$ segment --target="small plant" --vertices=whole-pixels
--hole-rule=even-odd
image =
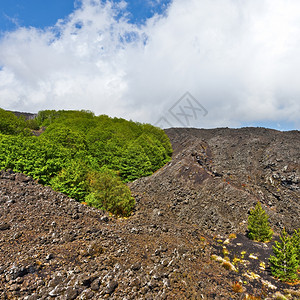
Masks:
[[[274,256],[270,256],[269,260],[272,274],[280,280],[288,282],[294,282],[300,279],[297,273],[297,270],[299,266],[298,256],[297,249],[294,244],[293,238],[288,235],[284,228],[280,236],[280,242],[275,241],[275,245],[273,248]]]
[[[222,252],[224,257],[228,256],[229,252],[226,247],[223,247]]]
[[[299,229],[294,231],[294,234],[293,234],[291,239],[292,243],[296,250],[297,259],[300,265],[300,227]]]
[[[202,236],[200,238],[201,243],[202,242],[206,242],[206,238]]]
[[[237,270],[235,266],[228,260],[226,260],[230,258],[227,258],[227,259],[216,255],[212,255],[211,258],[213,260],[220,263],[222,267],[223,267],[228,270],[236,271],[237,273]]]
[[[122,216],[124,217],[129,216],[135,204],[135,200],[131,195],[130,189],[125,185],[122,182],[119,177],[113,176],[113,172],[106,171],[101,173],[97,172],[92,172],[88,173],[87,177],[87,181],[89,184],[89,191],[90,193],[86,196],[85,201],[88,205],[93,206],[100,209],[104,209],[118,216]]]
[[[260,278],[260,275],[253,272],[249,272],[251,273],[245,273],[242,275],[250,279],[251,280],[255,280]]]
[[[249,256],[250,259],[258,259],[257,255],[256,257],[252,252]]]
[[[243,287],[241,283],[239,282],[235,282],[232,287],[233,291],[236,293],[242,293],[243,291]]]
[[[241,259],[243,260],[245,256],[246,252],[247,251],[242,251],[241,254]]]
[[[225,261],[222,263],[222,267],[223,267],[227,270],[232,270],[232,266],[233,266],[229,261]]]
[[[268,216],[264,210],[262,208],[260,202],[258,202],[255,207],[255,208],[250,211],[250,214],[248,218],[248,225],[249,235],[248,233],[249,238],[260,242],[265,242],[271,240],[273,233],[272,229],[270,227],[268,220]]]
[[[266,266],[264,262],[260,262],[259,268],[262,270],[265,270]]]
[[[233,264],[236,265],[238,265],[236,264],[242,260],[240,259],[235,255],[233,259]]]
[[[211,256],[211,260],[216,261],[218,261],[218,258],[221,258],[222,260],[222,258],[214,254],[212,255]]]
[[[228,238],[231,239],[235,239],[237,237],[235,233],[230,233],[232,234],[229,234]]]

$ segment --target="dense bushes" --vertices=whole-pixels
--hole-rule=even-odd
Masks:
[[[33,177],[43,184],[49,184],[52,177],[58,174],[64,164],[71,158],[70,151],[67,149],[49,141],[42,140],[36,137],[29,136],[31,137],[12,136],[0,134],[0,169],[11,169],[17,172],[21,172]]]
[[[15,116],[12,112],[6,111],[0,108],[0,133],[5,134],[11,135],[24,134],[28,133],[28,131],[25,131],[26,126],[26,122],[24,118],[19,118]]]
[[[171,145],[167,136],[162,130],[147,124],[141,124],[116,118],[110,118],[104,115],[96,116],[90,111],[40,111],[35,120],[26,121],[22,118],[18,118],[11,113],[0,109],[0,169],[12,169],[16,172],[21,172],[31,176],[41,183],[52,186],[55,190],[60,191],[80,201],[84,201],[91,205],[108,210],[117,215],[129,215],[134,205],[134,201],[128,188],[123,182],[131,181],[143,176],[147,176],[161,167],[169,160],[172,152]],[[30,130],[36,130],[41,126],[46,127],[45,131],[40,137],[30,136]]]

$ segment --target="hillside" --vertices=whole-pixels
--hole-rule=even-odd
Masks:
[[[195,224],[210,234],[228,234],[234,232],[245,233],[247,214],[259,199],[268,213],[273,228],[277,231],[284,227],[289,231],[300,227],[300,131],[282,132],[261,128],[244,128],[242,129],[214,129],[210,130],[192,129],[170,129],[166,131],[171,140],[174,151],[172,161],[152,176],[141,180],[132,185],[134,191],[146,192],[152,207],[155,198],[163,207],[169,207],[170,217],[174,218],[179,222],[185,222],[189,224]]]
[[[99,210],[81,204],[37,183],[24,175],[1,171],[0,177],[0,299],[246,299],[247,295],[254,295],[259,299],[269,297],[277,292],[291,295],[289,299],[299,299],[299,285],[291,286],[277,281],[271,277],[268,268],[258,268],[272,251],[272,243],[265,244],[249,241],[245,236],[249,211],[259,200],[269,215],[275,238],[284,226],[290,233],[300,225],[300,131],[282,132],[260,128],[245,128],[241,129],[166,129],[174,150],[172,160],[151,176],[145,177],[128,184],[136,201],[135,212],[127,219],[116,219]],[[221,256],[225,244],[231,259],[245,251],[237,266],[238,272],[225,269],[217,262],[211,259],[212,253]],[[237,238],[225,241],[231,233],[237,234]]]

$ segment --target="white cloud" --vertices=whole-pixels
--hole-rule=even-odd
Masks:
[[[42,30],[31,28],[20,28],[14,32],[7,33],[0,43],[0,106],[7,109],[30,111],[37,111],[43,109],[89,109],[98,114],[104,113],[113,116],[119,116],[144,122],[156,122],[160,116],[166,116],[172,124],[176,125],[167,110],[188,90],[209,112],[207,116],[200,119],[195,125],[201,127],[230,126],[239,126],[245,123],[265,121],[281,122],[286,121],[299,127],[300,101],[300,87],[298,73],[300,65],[300,3],[296,0],[259,0],[247,1],[219,0],[173,0],[165,16],[153,16],[143,27],[130,24],[126,19],[126,13],[122,19],[115,18],[121,12],[125,13],[127,4],[123,1],[119,5],[110,3],[104,5],[99,1],[86,0],[65,20],[59,20],[55,27]]]

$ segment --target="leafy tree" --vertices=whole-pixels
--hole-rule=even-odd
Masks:
[[[170,157],[172,153],[172,147],[170,141],[168,137],[165,133],[161,128],[155,127],[149,124],[143,124],[142,127],[144,131],[145,132],[149,135],[150,135],[156,138],[161,144],[165,149],[167,158],[168,157]]]
[[[26,123],[24,118],[19,118],[16,116],[11,112],[0,108],[0,133],[6,134],[9,135],[14,135],[23,134],[28,135],[28,132],[25,131]]]
[[[109,211],[115,215],[124,216],[129,216],[135,204],[135,202],[128,187],[124,185],[120,178],[115,176],[111,171],[107,170],[103,172],[92,172],[88,174],[88,179],[89,189],[90,193],[86,196],[85,200],[88,204],[97,208],[103,209]]]
[[[63,124],[53,123],[47,129],[41,136],[40,139],[49,141],[56,144],[66,148],[70,149],[74,154],[79,151],[85,151],[86,147],[86,143],[84,135],[82,132],[75,130],[77,129],[72,129]]]
[[[26,120],[26,127],[32,130],[39,130],[39,126],[36,120],[37,119],[30,119]]]
[[[166,163],[166,159],[165,150],[163,146],[155,139],[155,137],[148,136],[147,134],[143,133],[136,141],[143,149],[145,153],[148,157],[151,163],[151,171],[155,171],[161,167]]]
[[[60,192],[64,193],[69,196],[79,201],[83,201],[88,192],[88,184],[87,180],[88,168],[86,164],[80,160],[71,160],[67,166],[61,170],[59,174],[51,179],[50,184],[53,189]]]
[[[297,269],[299,266],[298,256],[297,253],[297,249],[293,243],[292,238],[288,235],[284,229],[280,236],[280,242],[275,241],[275,246],[273,246],[273,250],[274,256],[270,256],[269,260],[272,274],[279,279],[283,281],[292,282],[298,280],[299,278],[297,274]]]
[[[0,134],[0,169],[11,169],[15,172],[23,173],[36,179],[43,184],[49,184],[50,179],[58,173],[63,167],[66,161],[70,159],[71,155],[69,150],[58,145],[35,137],[25,137],[21,138],[18,136],[9,136]]]
[[[268,216],[264,210],[262,208],[260,202],[258,202],[255,207],[255,208],[250,211],[250,214],[248,218],[248,228],[249,232],[248,234],[249,238],[258,241],[263,242],[271,240],[273,233],[272,229],[270,227],[268,220]]]
[[[148,157],[141,146],[134,142],[129,144],[127,148],[124,152],[120,164],[120,168],[119,168],[121,176],[125,182],[134,180],[141,177],[150,175],[152,167],[151,163]]]
[[[48,126],[53,123],[60,122],[64,122],[69,119],[70,120],[77,118],[93,118],[94,114],[90,111],[80,110],[82,111],[68,110],[61,110],[57,111],[53,110],[45,110],[43,111],[39,111],[36,120],[39,126]]]

